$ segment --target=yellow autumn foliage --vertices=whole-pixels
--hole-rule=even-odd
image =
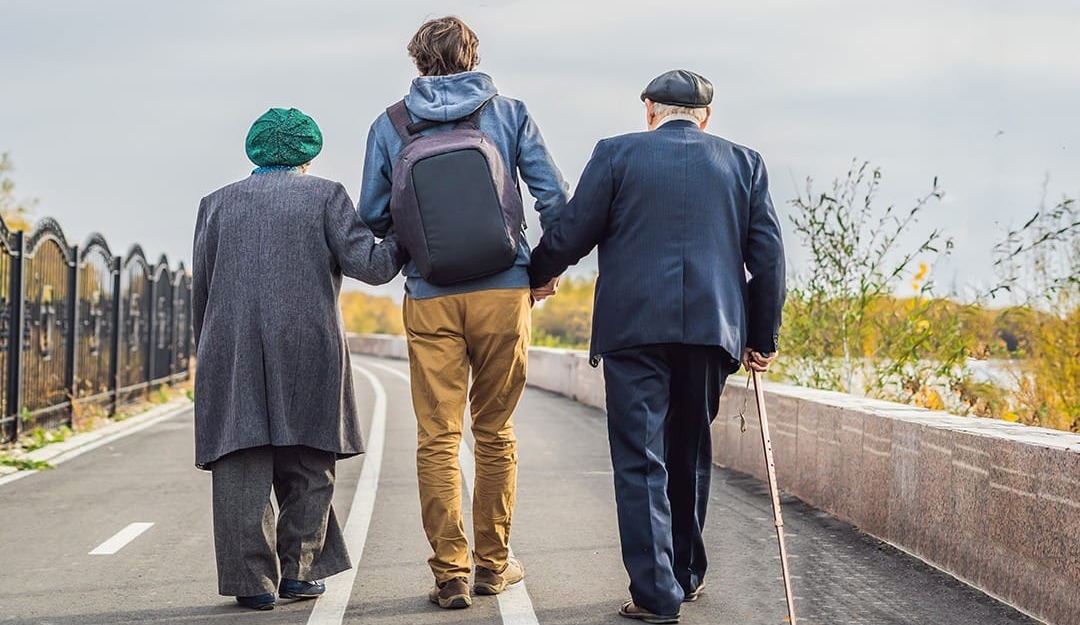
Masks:
[[[577,349],[587,349],[589,344],[591,329],[595,277],[568,277],[561,279],[556,296],[546,299],[535,306],[532,312],[532,345],[558,347]]]
[[[33,224],[32,209],[37,201],[21,201],[16,198],[14,192],[14,182],[8,174],[15,168],[7,153],[2,153],[0,157],[0,215],[10,231],[31,231]]]
[[[370,295],[365,293],[348,291],[340,294],[340,305],[346,332],[362,334],[380,334],[403,335],[404,330],[400,305],[390,297]]]

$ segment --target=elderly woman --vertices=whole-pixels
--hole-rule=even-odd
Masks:
[[[343,274],[375,285],[391,281],[405,260],[392,234],[379,244],[354,209],[350,197],[341,184],[304,173],[323,145],[321,132],[313,120],[296,109],[272,109],[255,121],[246,139],[247,155],[257,167],[248,178],[221,188],[201,200],[195,229],[193,261],[193,319],[198,361],[195,401],[195,465],[212,471],[213,517],[219,593],[234,596],[243,607],[272,610],[276,592],[283,598],[313,598],[326,589],[318,580],[352,566],[332,504],[336,460],[363,452],[347,347],[337,302]],[[272,487],[279,509],[276,519],[270,499]]]

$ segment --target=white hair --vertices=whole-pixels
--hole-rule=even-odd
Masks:
[[[670,115],[677,114],[682,114],[689,115],[701,122],[705,121],[707,114],[707,110],[704,106],[695,108],[652,102],[653,108],[653,113],[658,121]]]

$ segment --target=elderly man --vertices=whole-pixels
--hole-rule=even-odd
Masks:
[[[623,561],[630,578],[631,598],[618,611],[623,616],[651,623],[677,623],[682,601],[694,601],[703,588],[707,562],[702,535],[711,476],[710,424],[717,414],[719,397],[727,375],[738,369],[740,356],[746,367],[764,371],[775,354],[785,287],[781,231],[769,195],[765,165],[757,152],[704,132],[711,115],[712,83],[691,71],[673,70],[653,79],[642,93],[649,130],[599,141],[568,206],[534,251],[530,272],[533,286],[543,286],[598,245],[599,259],[591,349],[594,367],[603,358],[610,442]]]
[[[276,591],[284,598],[315,598],[326,589],[318,580],[351,567],[344,540],[332,506],[336,459],[363,452],[349,358],[337,303],[343,274],[372,284],[387,283],[399,270],[405,258],[392,236],[377,245],[371,232],[358,216],[343,185],[304,173],[322,147],[322,134],[313,119],[294,109],[272,109],[254,122],[246,139],[247,155],[258,166],[248,178],[221,188],[201,200],[195,228],[193,262],[193,319],[198,361],[195,401],[195,465],[212,471],[213,515],[219,593],[234,596],[243,607],[262,610],[274,608]],[[276,517],[270,500],[272,487],[279,509]]]

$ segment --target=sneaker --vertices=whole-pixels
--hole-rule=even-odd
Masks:
[[[315,598],[321,595],[325,592],[325,585],[318,581],[312,582],[283,578],[279,586],[279,596],[283,598],[292,599],[308,599]]]
[[[486,595],[496,595],[502,592],[508,586],[522,581],[524,574],[524,566],[517,558],[509,557],[503,568],[498,572],[480,566],[476,566],[474,589],[477,594]]]
[[[652,624],[667,624],[678,623],[681,615],[677,613],[670,615],[662,615],[651,612],[646,609],[636,605],[632,600],[623,603],[618,612],[620,616],[641,621]]]
[[[266,610],[272,610],[275,605],[275,596],[272,592],[263,594],[251,596],[236,596],[236,600],[239,605],[243,607],[261,611]]]
[[[428,598],[433,603],[437,603],[441,608],[448,609],[459,609],[469,607],[472,602],[469,591],[467,578],[461,577],[457,577],[442,583],[438,583],[429,591]]]

